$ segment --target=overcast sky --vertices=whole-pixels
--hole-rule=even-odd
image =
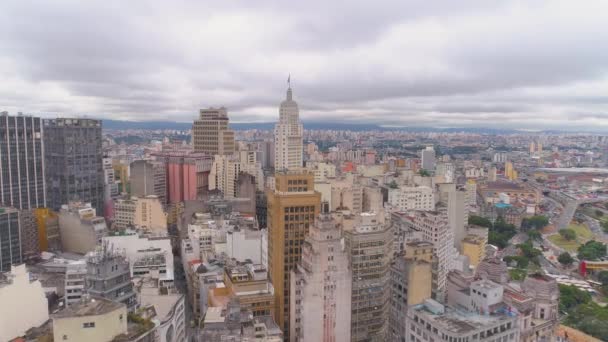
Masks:
[[[201,107],[226,106],[233,122],[265,122],[277,120],[279,103],[284,97],[288,73],[304,121],[347,121],[397,126],[549,128],[581,128],[608,129],[608,1],[488,1],[331,1],[325,0],[289,1],[60,1],[5,0],[0,2],[0,110],[46,116],[81,116],[142,121],[151,120],[193,121]]]

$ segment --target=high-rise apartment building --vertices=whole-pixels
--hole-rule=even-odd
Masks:
[[[351,289],[352,274],[348,264],[348,256],[342,245],[340,226],[329,213],[322,213],[311,227],[302,247],[302,258],[301,262],[291,275],[291,290],[290,335],[292,341],[308,341],[312,342],[321,341],[350,341]]]
[[[392,228],[389,224],[385,223],[381,213],[374,213],[366,212],[358,215],[344,216],[343,222],[344,228],[345,247],[349,257],[349,264],[352,270],[351,301],[351,341],[384,341],[388,331],[388,318],[390,307],[390,263],[393,251],[393,235]]]
[[[435,151],[433,147],[434,146],[428,146],[423,150],[421,152],[421,165],[422,169],[429,171],[434,171],[435,169],[436,158]]]
[[[241,168],[241,163],[233,156],[216,155],[209,175],[209,190],[217,190],[221,191],[224,197],[228,199],[237,197],[237,182]]]
[[[201,109],[199,113],[199,119],[194,121],[193,126],[192,133],[194,152],[199,153],[205,153],[211,155],[231,155],[235,150],[234,131],[229,129],[229,119],[227,113],[227,109],[223,107],[215,109],[212,107],[207,109]]]
[[[44,148],[48,206],[55,211],[60,210],[62,205],[67,204],[71,201],[78,201],[90,203],[98,211],[98,215],[104,215],[104,173],[102,161],[102,124],[101,120],[58,118],[44,121]]]
[[[320,194],[314,191],[314,179],[312,174],[285,170],[276,173],[274,190],[268,191],[267,198],[268,213],[267,222],[269,231],[268,236],[268,242],[269,270],[270,278],[275,290],[276,311],[275,320],[283,331],[285,335],[285,339],[289,341],[290,323],[290,301],[291,297],[290,288],[291,271],[295,270],[301,258],[304,240],[320,209]]]
[[[9,206],[20,209],[32,209],[46,206],[46,194],[44,168],[44,145],[42,137],[43,129],[41,119],[29,116],[9,116],[7,112],[0,112],[0,205]]]
[[[402,187],[394,189],[390,189],[388,193],[388,202],[396,209],[400,211],[415,210],[435,210],[435,197],[432,189],[427,186],[420,186],[418,187]]]
[[[131,196],[142,197],[152,195],[156,195],[163,206],[167,205],[167,174],[166,165],[163,161],[143,160],[140,160],[130,163],[130,174]]]
[[[299,119],[299,109],[297,103],[293,100],[291,87],[288,87],[286,98],[280,105],[279,114],[279,120],[274,129],[275,149],[275,161],[274,166],[276,170],[294,169],[302,167],[303,159],[303,126]]]

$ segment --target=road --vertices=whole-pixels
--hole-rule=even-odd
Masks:
[[[578,208],[580,202],[576,201],[572,200],[573,201],[568,201],[568,202],[564,208],[558,220],[556,229],[557,228],[559,230],[567,228],[573,218],[577,208]]]

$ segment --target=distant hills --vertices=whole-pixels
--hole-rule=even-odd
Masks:
[[[385,127],[374,124],[342,123],[343,122],[306,122],[305,120],[304,125],[305,129],[320,130],[339,130],[362,131],[374,130],[387,131],[435,132],[465,132],[487,134],[502,134],[517,133],[521,131],[510,129],[478,128],[443,128],[421,127]],[[109,120],[103,120],[103,129],[120,130],[138,129],[151,130],[159,130],[163,129],[180,130],[188,130],[192,128],[192,123],[184,122],[160,121],[131,121]],[[230,126],[235,130],[246,130],[250,129],[273,130],[275,122],[261,122],[259,123],[231,123]]]

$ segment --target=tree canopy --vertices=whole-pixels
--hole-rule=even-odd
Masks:
[[[579,259],[584,260],[597,260],[606,256],[607,252],[606,244],[594,240],[592,240],[578,247],[578,255]]]
[[[559,230],[559,234],[565,239],[569,241],[577,240],[576,239],[576,232],[572,229],[566,229],[568,228]]]

